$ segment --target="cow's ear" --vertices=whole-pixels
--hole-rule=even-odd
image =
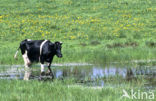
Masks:
[[[61,45],[64,43],[60,42],[60,46]]]

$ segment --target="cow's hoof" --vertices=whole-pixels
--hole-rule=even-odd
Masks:
[[[49,76],[50,74],[50,72],[46,72],[46,76]]]
[[[52,72],[48,72],[47,71],[46,76],[50,76],[50,78],[54,79],[54,76]]]
[[[48,71],[47,73],[46,71],[46,76],[53,76],[53,73]]]
[[[41,72],[41,76],[45,76],[45,72]]]
[[[52,72],[51,71],[50,75],[52,78],[53,80],[54,78],[54,76]]]

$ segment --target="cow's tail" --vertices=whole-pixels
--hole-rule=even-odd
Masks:
[[[19,47],[16,52],[14,56],[14,59],[17,59],[17,55],[20,48],[21,47]]]

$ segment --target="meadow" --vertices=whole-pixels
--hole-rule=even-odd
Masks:
[[[142,62],[138,65],[142,65],[154,67],[156,58],[156,0],[0,0],[0,65],[17,64],[23,64],[22,56],[18,53],[18,60],[15,60],[13,57],[21,41],[25,39],[32,39],[34,40],[47,39],[53,42],[58,41],[62,41],[63,43],[62,54],[63,52],[63,58],[59,59],[55,57],[53,63],[88,63],[102,65],[113,63],[129,63],[136,61],[153,61],[148,64]],[[70,79],[60,80],[55,79],[52,82],[46,81],[31,80],[27,82],[22,80],[0,80],[0,100],[13,101],[40,101],[44,100],[49,101],[120,101],[133,101],[136,99],[121,99],[122,91],[124,89],[128,90],[132,89],[144,91],[149,91],[144,86],[146,80],[142,79],[138,81],[120,81],[120,78],[116,78],[105,82],[109,85],[102,88],[83,86],[78,85]],[[155,88],[153,88],[155,95],[156,93]],[[111,85],[115,83],[115,87]]]
[[[50,101],[95,101],[136,101],[140,100],[147,101],[154,101],[154,99],[149,99],[149,97],[144,96],[143,98],[139,97],[140,92],[148,92],[148,89],[147,89],[143,87],[143,83],[132,81],[131,83],[129,82],[125,82],[122,86],[118,80],[114,80],[113,83],[116,83],[116,86],[110,86],[110,84],[102,88],[100,87],[86,87],[79,85],[75,84],[74,85],[72,80],[65,80],[61,81],[59,80],[55,80],[52,82],[50,82],[46,81],[46,82],[35,80],[30,81],[16,80],[0,80],[0,85],[4,85],[0,87],[0,96],[1,100],[10,101],[35,101],[45,101],[43,100]],[[133,90],[137,93],[136,95],[136,99],[123,97],[122,99],[123,91],[123,89],[127,90],[130,95],[130,93],[131,89],[135,89]],[[151,91],[155,94],[156,94],[155,88],[154,90]]]
[[[25,39],[48,39],[52,41],[63,41],[63,53],[64,57],[61,59],[55,59],[54,62],[89,62],[96,63],[115,62],[113,61],[122,62],[134,60],[154,60],[156,56],[155,52],[156,40],[155,28],[156,4],[154,0],[137,0],[133,1],[129,0],[32,0],[1,0],[0,5],[1,9],[0,10],[0,64],[22,64],[23,62],[21,56],[17,56],[21,58],[17,61],[13,60],[13,56],[21,41]]]

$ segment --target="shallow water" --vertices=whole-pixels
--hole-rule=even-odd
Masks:
[[[106,83],[108,79],[115,78],[122,79],[126,81],[132,80],[136,80],[138,77],[142,77],[147,80],[149,80],[151,84],[149,84],[149,83],[146,85],[152,86],[150,85],[154,83],[155,84],[156,71],[155,66],[138,66],[132,67],[134,66],[117,67],[113,65],[111,65],[103,67],[90,64],[85,64],[87,63],[81,64],[72,63],[68,64],[53,64],[52,67],[53,73],[56,79],[64,80],[65,79],[74,79],[76,83],[89,86],[105,86]],[[0,79],[23,79],[24,73],[24,66],[22,65],[1,65],[0,68]],[[40,66],[38,65],[33,65],[32,68],[32,74],[30,78],[31,79],[39,79],[40,77]],[[52,80],[50,79],[51,77],[49,76],[45,76],[46,81],[47,80]]]

